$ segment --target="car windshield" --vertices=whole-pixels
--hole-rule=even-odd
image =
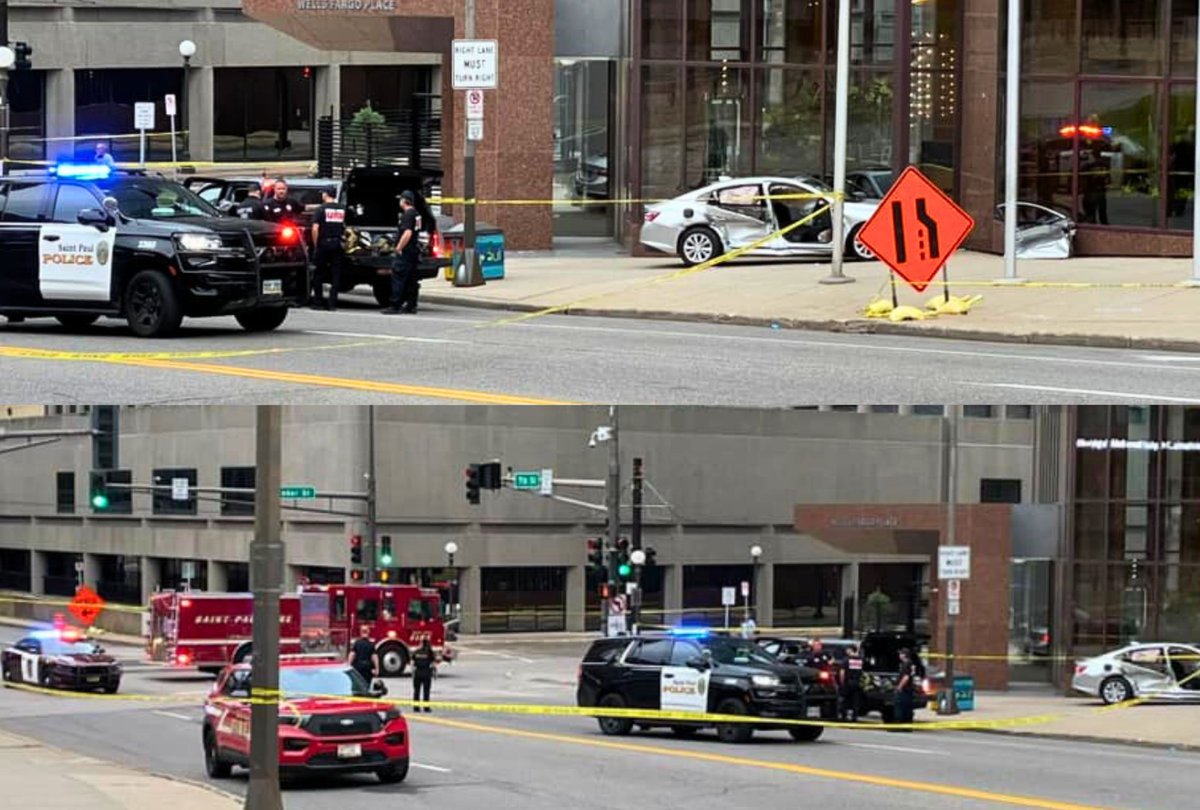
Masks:
[[[714,638],[704,641],[704,647],[711,652],[713,659],[720,664],[757,665],[773,665],[777,663],[775,659],[763,651],[753,641],[721,638]]]
[[[105,194],[116,199],[121,213],[135,219],[173,219],[183,217],[222,217],[221,213],[210,204],[191,191],[176,183],[159,178],[122,178],[96,183]]]
[[[92,642],[83,640],[68,640],[57,637],[40,638],[43,654],[48,655],[94,654],[99,651],[97,645]]]
[[[311,667],[282,668],[280,672],[280,690],[287,697],[322,696],[369,697],[369,686],[363,677],[350,667]]]

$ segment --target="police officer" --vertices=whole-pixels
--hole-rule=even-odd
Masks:
[[[360,637],[353,642],[349,657],[349,662],[358,673],[369,682],[378,675],[380,670],[379,659],[374,643],[370,637],[370,627],[364,623],[360,628]]]
[[[272,188],[271,196],[264,201],[264,205],[267,221],[276,222],[296,222],[305,207],[296,200],[288,195],[288,187],[286,181],[281,178],[276,180]]]
[[[847,650],[847,656],[839,671],[840,678],[839,682],[840,716],[843,721],[856,722],[863,707],[862,683],[863,665],[863,660],[857,646],[850,646]]]
[[[829,656],[825,653],[822,640],[817,638],[811,642],[805,655],[804,662],[805,666],[818,669],[824,669],[829,667],[831,660]]]
[[[392,292],[391,305],[382,311],[386,314],[416,313],[419,294],[419,241],[418,237],[421,229],[421,217],[415,206],[415,195],[410,191],[405,191],[400,195],[401,207],[399,226],[399,236],[392,264]]]
[[[413,669],[413,702],[423,701],[427,704],[430,699],[431,686],[436,660],[429,638],[424,638],[421,647],[414,652],[412,657]],[[423,709],[427,713],[431,712],[431,708],[427,705]],[[421,712],[421,706],[414,706],[414,711]]]
[[[322,204],[316,209],[311,230],[312,243],[315,247],[315,270],[313,278],[311,301],[313,308],[326,308],[323,298],[323,286],[327,281],[330,285],[328,309],[332,311],[336,309],[342,269],[343,257],[342,241],[345,229],[346,209],[337,203],[335,189],[325,187],[322,191]]]
[[[914,696],[918,674],[918,670],[910,651],[906,648],[900,651],[899,658],[899,678],[896,689],[894,717],[898,724],[911,724],[914,719]],[[911,731],[911,729],[897,729],[904,731]]]
[[[246,220],[256,220],[261,221],[266,219],[266,211],[261,198],[261,190],[253,186],[248,192],[247,197],[239,204],[235,210],[236,215],[240,218]]]

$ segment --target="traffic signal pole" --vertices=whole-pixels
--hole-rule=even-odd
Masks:
[[[631,547],[633,551],[642,550],[642,531],[644,478],[643,459],[636,456],[633,460],[632,486]],[[644,565],[639,564],[634,566],[635,576],[635,591],[633,595],[631,610],[632,614],[632,624],[637,627],[640,623],[640,617],[642,597],[642,574]]]
[[[280,594],[282,590],[284,557],[281,530],[280,496],[282,431],[281,407],[263,405],[256,408],[256,460],[255,533],[250,552],[251,588],[253,592],[252,656],[252,696],[256,698],[251,707],[250,773],[245,810],[283,810],[279,781],[278,720]]]
[[[368,547],[367,551],[369,555],[368,570],[368,582],[373,584],[377,579],[377,501],[375,445],[375,409],[373,405],[368,405],[368,480],[367,495]]]
[[[610,406],[609,413],[610,436],[609,441],[609,465],[606,490],[607,538],[604,550],[604,573],[610,588],[617,580],[615,568],[616,549],[618,544],[620,531],[620,507],[621,479],[618,435],[618,406]],[[602,605],[602,634],[607,636],[609,605],[608,600],[603,600]]]

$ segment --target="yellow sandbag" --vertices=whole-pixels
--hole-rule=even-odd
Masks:
[[[888,315],[893,309],[893,304],[889,299],[876,299],[869,303],[865,309],[865,313],[867,317],[883,317]]]
[[[923,320],[928,317],[926,313],[915,307],[907,305],[903,305],[892,310],[888,317],[891,321],[895,322],[911,320]]]

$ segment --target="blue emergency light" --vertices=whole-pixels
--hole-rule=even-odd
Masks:
[[[50,169],[50,173],[54,174],[61,178],[68,178],[85,180],[106,179],[112,175],[112,168],[104,164],[60,164]]]
[[[693,627],[681,626],[670,629],[670,634],[675,637],[692,638],[703,638],[709,636],[709,629],[706,627]]]

